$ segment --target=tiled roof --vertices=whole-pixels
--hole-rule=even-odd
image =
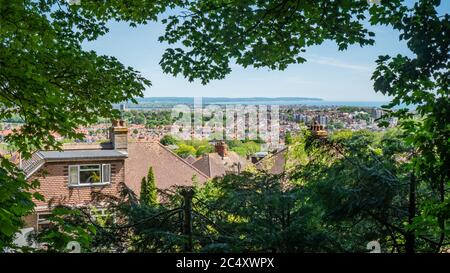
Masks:
[[[157,186],[159,189],[166,189],[176,185],[181,186],[192,186],[192,178],[195,176],[198,182],[202,183],[206,181],[209,177],[161,144],[157,141],[151,142],[144,142],[128,143],[128,157],[125,162],[125,166],[126,172],[125,177],[127,186],[131,188],[137,195],[140,191],[140,186],[142,178],[146,176],[149,168],[152,165]]]
[[[185,161],[189,163],[190,164],[194,163],[197,159],[191,155],[189,155],[186,159],[185,157]]]
[[[244,169],[248,163],[236,153],[230,151],[227,156],[223,157],[216,153],[207,154],[202,157],[193,163],[192,165],[204,173],[211,178],[223,176],[227,173],[236,173],[240,170]]]
[[[256,168],[260,170],[264,170],[272,174],[280,174],[284,172],[286,163],[286,158],[288,150],[288,148],[286,147],[270,156],[266,157],[259,161],[255,164]]]
[[[27,177],[29,176],[42,166],[45,161],[40,154],[41,153],[35,152],[37,153],[33,153],[31,158],[27,160],[23,160],[22,163],[22,168],[24,172]]]
[[[198,169],[203,173],[209,177],[212,178],[212,172],[210,163],[209,154],[206,154],[196,161],[191,164]],[[225,173],[224,171],[223,169],[223,173]]]

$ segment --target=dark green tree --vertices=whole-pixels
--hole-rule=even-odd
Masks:
[[[150,81],[144,78],[133,68],[125,66],[113,57],[99,55],[92,51],[83,50],[81,43],[94,40],[108,31],[106,24],[110,19],[129,21],[132,26],[138,23],[145,23],[156,19],[156,15],[172,5],[173,1],[127,1],[127,6],[120,1],[107,2],[81,1],[79,5],[71,5],[67,0],[28,0],[18,1],[0,0],[0,120],[8,119],[18,116],[24,124],[5,140],[16,147],[24,159],[28,158],[32,152],[38,149],[58,149],[60,145],[53,136],[53,131],[70,140],[81,136],[75,132],[77,127],[96,122],[100,117],[117,118],[119,113],[112,109],[112,104],[130,100],[137,96],[142,96],[142,91],[150,85]],[[14,233],[21,227],[21,218],[33,209],[31,196],[23,192],[37,187],[36,181],[29,185],[14,165],[9,165],[6,158],[1,158],[0,200],[1,208],[0,249],[11,243]]]
[[[22,226],[22,217],[33,212],[35,206],[32,200],[33,197],[39,200],[43,200],[42,196],[35,192],[38,187],[38,183],[34,181],[30,183],[26,180],[24,175],[14,164],[3,158],[1,158],[0,177],[0,250],[10,246],[12,239],[20,226]]]
[[[185,13],[172,15],[161,21],[166,24],[166,31],[160,40],[172,44],[179,44],[184,45],[174,48],[167,48],[160,63],[164,72],[176,75],[181,74],[190,80],[199,79],[205,84],[213,79],[221,79],[231,72],[230,64],[234,62],[242,66],[267,67],[271,69],[285,69],[289,64],[306,62],[306,59],[302,56],[308,47],[321,44],[327,40],[335,41],[341,51],[352,44],[367,45],[375,41],[371,38],[374,34],[366,29],[363,24],[369,5],[366,0],[346,1],[308,1],[274,0],[265,1],[253,0],[246,1],[207,0],[203,1],[186,1],[180,5]]]
[[[162,139],[161,137],[160,143],[165,146],[172,145],[174,145],[178,143],[178,140],[171,135],[164,135]]]
[[[141,182],[141,186],[140,199],[141,203],[144,204],[151,206],[156,205],[158,202],[157,197],[157,190],[155,178],[153,170],[153,169],[150,165],[148,172],[147,177],[143,177]]]
[[[438,14],[437,8],[442,4],[440,0],[423,0],[417,2],[410,8],[397,5],[395,9],[391,8],[373,7],[371,23],[387,24],[392,26],[400,32],[400,39],[405,41],[413,54],[411,56],[399,55],[393,57],[386,55],[378,57],[377,68],[373,75],[374,85],[376,91],[392,96],[393,99],[387,108],[393,109],[404,104],[408,105],[415,104],[419,118],[414,118],[412,113],[404,109],[393,111],[387,116],[400,118],[400,125],[407,133],[406,140],[414,146],[415,152],[412,159],[414,164],[414,176],[419,188],[424,184],[431,186],[432,190],[426,202],[422,203],[416,212],[417,216],[414,220],[415,224],[411,226],[413,231],[425,231],[424,235],[429,236],[433,226],[438,238],[435,245],[435,252],[440,250],[449,233],[448,223],[450,219],[448,191],[450,187],[450,125],[450,70],[450,14]]]
[[[201,187],[196,196],[198,202],[193,205],[197,211],[208,217],[208,221],[214,224],[210,230],[203,231],[203,236],[215,238],[215,245],[205,245],[203,251],[260,252],[309,252],[340,251],[334,245],[333,233],[320,228],[320,211],[311,206],[307,201],[306,191],[285,181],[284,175],[272,175],[265,173],[256,173],[244,172],[238,175],[230,174],[207,183],[204,187]]]
[[[285,144],[288,145],[292,144],[293,140],[292,135],[290,131],[287,131],[285,134]]]
[[[333,134],[328,141],[317,141],[313,139],[307,141],[308,163],[299,168],[292,170],[291,179],[305,185],[306,194],[316,208],[320,208],[326,217],[321,220],[332,231],[340,230],[345,233],[350,233],[355,237],[342,240],[345,236],[335,236],[344,248],[353,251],[364,245],[364,241],[379,240],[383,247],[383,251],[407,253],[436,251],[449,242],[446,236],[441,243],[439,234],[435,233],[437,225],[416,226],[414,221],[424,213],[417,209],[429,202],[429,197],[433,190],[432,184],[424,183],[419,184],[415,174],[414,165],[415,148],[405,140],[405,131],[397,129],[380,134],[363,131],[356,132],[344,131]]]
[[[221,79],[231,72],[230,64],[283,70],[290,64],[305,62],[304,53],[310,46],[322,44],[326,40],[335,41],[340,51],[352,44],[369,45],[374,44],[374,34],[369,31],[363,22],[367,21],[372,25],[388,25],[399,32],[399,40],[405,43],[411,52],[410,56],[400,55],[394,56],[382,55],[376,61],[377,66],[372,76],[375,90],[394,98],[386,107],[391,113],[386,116],[399,118],[399,124],[406,132],[406,138],[416,149],[412,158],[417,185],[426,184],[434,189],[429,198],[419,209],[412,228],[423,230],[427,226],[435,226],[439,236],[436,246],[436,252],[440,249],[449,231],[447,223],[450,217],[448,192],[450,185],[450,138],[450,110],[449,88],[450,16],[447,11],[438,12],[444,5],[442,0],[416,0],[410,5],[405,0],[380,0],[377,5],[365,0],[346,1],[305,1],[275,0],[226,1],[206,0],[183,3],[187,12],[182,15],[173,15],[163,22],[167,23],[166,32],[159,40],[173,44],[181,44],[185,47],[168,48],[162,58],[161,65],[165,72],[176,75],[181,74],[191,81],[197,79],[204,83],[212,79]],[[417,115],[404,107],[404,105],[415,105]]]

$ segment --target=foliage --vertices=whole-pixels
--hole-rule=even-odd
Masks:
[[[214,147],[212,145],[208,144],[207,145],[203,145],[198,147],[196,151],[196,157],[201,157],[201,156],[209,153],[213,153],[214,151]]]
[[[132,110],[123,112],[123,117],[128,123],[133,124],[137,124],[144,125],[148,128],[152,129],[155,128],[159,128],[162,126],[172,125],[175,120],[171,116],[171,111],[165,110],[150,111],[146,110]]]
[[[194,147],[196,150],[200,148],[200,147],[213,148],[213,147],[209,142],[207,139],[199,140],[201,139],[191,139],[189,140],[183,140],[184,144]]]
[[[37,251],[65,251],[65,245],[67,241],[83,239],[82,252],[171,252],[182,252],[188,239],[181,230],[182,224],[182,200],[179,194],[183,189],[172,189],[170,195],[166,192],[159,192],[164,198],[165,202],[159,206],[143,204],[137,201],[135,194],[123,184],[120,197],[105,195],[100,193],[95,196],[95,200],[107,205],[107,209],[111,215],[114,215],[114,221],[105,222],[101,224],[92,217],[92,210],[88,208],[65,208],[65,214],[51,216],[53,223],[51,228],[40,233],[36,238],[37,242],[41,244],[47,244],[50,248]],[[196,245],[201,240],[203,245],[209,241],[200,235],[196,240]],[[200,222],[197,216],[193,222],[193,226],[198,227]]]
[[[341,121],[335,121],[331,120],[327,125],[327,130],[340,130],[344,128],[345,126],[343,122]]]
[[[341,106],[337,108],[337,110],[342,112],[351,113],[361,111],[367,110],[365,109],[360,107],[350,106]]]
[[[6,118],[5,118],[0,122],[9,123],[23,123],[23,120],[20,115],[16,114],[11,114],[10,117]]]
[[[87,216],[88,214],[87,209],[78,210],[63,206],[58,206],[52,210],[52,213],[49,219],[52,223],[48,228],[37,233],[32,240],[38,243],[42,248],[37,250],[37,252],[45,251],[46,252],[67,252],[71,250],[66,248],[70,242],[77,242],[80,246],[82,252],[89,252],[96,232],[96,230],[91,218]]]
[[[413,166],[414,147],[404,141],[404,130],[391,130],[384,134],[361,131],[356,132],[342,131],[334,134],[329,141],[325,142],[312,141],[307,149],[309,154],[310,161],[300,169],[293,171],[292,178],[298,179],[306,184],[310,191],[309,197],[319,206],[323,208],[327,216],[326,221],[332,226],[344,227],[346,231],[355,234],[355,239],[361,236],[360,246],[363,241],[379,240],[384,247],[384,251],[401,252],[421,252],[438,251],[448,240],[439,241],[439,236],[433,233],[434,228],[431,224],[425,228],[422,233],[416,232],[412,225],[416,216],[423,212],[417,212],[417,208],[427,203],[427,199],[432,189],[431,185],[417,182]],[[357,225],[371,228],[367,231],[351,231]]]
[[[182,143],[180,145],[179,143],[179,148],[175,151],[177,155],[183,158],[185,158],[191,155],[191,156],[195,156],[196,154],[196,150],[193,146]]]
[[[287,145],[291,145],[293,142],[292,135],[290,131],[287,131],[285,134],[285,144]]]
[[[309,46],[320,45],[326,40],[335,41],[341,51],[352,44],[367,45],[374,42],[371,36],[375,35],[364,27],[362,22],[365,18],[368,5],[367,0],[349,1],[309,1],[301,4],[297,1],[227,1],[207,0],[205,1],[186,1],[180,6],[185,9],[185,14],[181,15],[176,14],[162,20],[166,25],[166,30],[159,40],[173,44],[179,44],[184,47],[169,48],[165,51],[161,63],[164,72],[176,75],[181,74],[190,80],[199,79],[205,84],[213,79],[221,79],[231,72],[230,63],[232,61],[244,67],[252,66],[284,70],[289,64],[306,62],[305,58],[301,56]]]
[[[126,8],[118,1],[107,3],[97,3],[82,0],[80,5],[71,5],[65,0],[30,0],[18,1],[0,0],[0,120],[6,120],[18,117],[23,121],[23,125],[5,140],[15,146],[25,159],[36,149],[56,149],[60,146],[51,133],[56,132],[66,138],[77,138],[82,137],[74,130],[78,127],[96,122],[99,117],[117,117],[119,112],[112,109],[112,104],[132,99],[136,96],[141,96],[143,90],[151,83],[131,67],[126,67],[113,57],[97,55],[94,51],[83,51],[81,44],[85,41],[94,40],[107,32],[106,22],[111,19],[123,20],[132,23],[142,23],[156,19],[156,15],[172,5],[161,1],[132,1]],[[2,207],[1,244],[10,240],[12,234],[20,228],[20,217],[30,210],[31,195],[22,193],[30,188],[18,170],[1,158],[2,185],[0,195],[5,203]]]
[[[260,151],[261,149],[261,145],[255,141],[248,141],[232,140],[227,142],[230,150],[235,152],[241,156],[245,157],[245,156],[253,154]]]
[[[358,112],[355,116],[356,119],[363,120],[367,122],[369,122],[370,116],[371,115],[365,112]]]
[[[311,252],[330,251],[332,244],[330,234],[316,228],[320,223],[315,215],[315,209],[307,204],[307,199],[300,187],[285,187],[283,175],[270,175],[263,173],[249,173],[245,172],[240,175],[231,174],[224,177],[215,179],[207,184],[198,192],[197,197],[201,202],[202,211],[213,223],[219,227],[216,232],[224,236],[217,241],[222,247],[221,252],[226,245],[225,250],[236,252],[262,251],[267,252]]]
[[[404,131],[397,129],[382,133],[341,131],[335,133],[327,140],[317,140],[306,130],[294,137],[288,153],[288,164],[285,173],[274,175],[258,171],[230,174],[216,178],[204,184],[197,184],[192,202],[192,230],[193,252],[366,252],[367,242],[377,240],[381,243],[383,252],[424,252],[437,251],[449,242],[447,237],[441,242],[434,224],[426,225],[415,220],[416,214],[421,216],[425,211],[414,212],[418,208],[434,209],[428,207],[428,198],[433,189],[426,183],[417,183],[414,175],[413,146],[404,141]],[[109,209],[115,213],[116,221],[98,229],[93,241],[97,249],[154,252],[183,252],[188,238],[181,230],[183,219],[181,215],[185,203],[180,190],[172,189],[162,194],[164,201],[158,206],[140,204],[132,199],[110,202]],[[427,221],[432,221],[433,217],[426,217]]]
[[[155,178],[153,171],[153,169],[150,165],[147,176],[142,178],[140,196],[140,202],[143,204],[151,206],[155,205],[158,203],[157,196],[157,190]]]
[[[214,152],[214,147],[210,144],[208,140],[203,140],[191,139],[193,140],[188,140],[178,141],[179,148],[175,152],[180,156],[184,158],[188,157],[190,155],[195,157],[199,157],[205,154],[211,153]]]
[[[151,84],[134,69],[125,67],[113,57],[99,56],[93,52],[82,51],[81,42],[94,39],[108,31],[103,22],[114,17],[132,17],[117,11],[119,6],[112,6],[102,14],[96,5],[83,4],[70,6],[66,1],[1,1],[1,62],[2,66],[1,83],[1,120],[17,114],[23,119],[24,123],[20,130],[10,136],[9,141],[17,145],[20,152],[28,154],[36,147],[57,148],[58,144],[50,134],[53,130],[65,137],[79,137],[74,128],[95,122],[99,116],[106,117],[117,117],[117,111],[112,111],[112,104],[131,99],[136,96],[141,96],[145,87]],[[57,3],[62,8],[54,8]]]
[[[11,244],[18,227],[20,227],[23,223],[23,217],[31,213],[34,209],[34,204],[31,199],[44,200],[42,196],[35,191],[39,184],[37,181],[28,182],[22,172],[17,169],[15,165],[7,160],[2,158],[1,160],[0,177],[0,250],[9,247],[13,247]],[[11,180],[13,179],[14,183]]]
[[[405,109],[390,112],[389,116],[400,117],[400,126],[407,132],[407,141],[415,147],[414,166],[414,174],[422,183],[426,183],[432,188],[432,192],[426,204],[421,208],[422,212],[414,221],[419,222],[424,221],[425,225],[435,223],[438,231],[440,245],[448,234],[448,228],[446,223],[450,218],[448,211],[450,203],[446,193],[450,185],[450,127],[449,72],[450,64],[449,60],[450,44],[450,14],[439,15],[437,9],[442,1],[434,0],[423,0],[417,2],[411,7],[392,4],[387,8],[374,6],[371,11],[372,15],[371,24],[388,24],[400,32],[400,40],[406,41],[408,47],[413,54],[409,56],[399,55],[393,57],[386,55],[379,56],[376,69],[372,76],[375,90],[382,93],[394,97],[387,107],[391,109],[401,104],[416,105],[416,111],[420,115],[420,119],[415,119],[412,114]]]
[[[400,118],[400,125],[405,130],[408,143],[414,146],[414,176],[432,188],[433,192],[428,205],[422,209],[425,214],[415,220],[431,223],[428,218],[435,218],[432,222],[439,224],[440,242],[446,238],[449,200],[446,196],[450,182],[450,164],[449,87],[450,15],[436,12],[443,2],[439,0],[418,0],[411,5],[399,0],[381,0],[379,4],[370,4],[367,0],[349,1],[243,1],[235,2],[210,0],[187,2],[182,5],[187,11],[182,15],[173,15],[162,22],[167,23],[166,32],[159,40],[185,46],[166,49],[161,62],[164,71],[176,75],[181,74],[190,80],[198,79],[205,83],[212,79],[221,79],[231,72],[230,66],[233,62],[244,67],[252,66],[283,70],[290,64],[305,62],[304,53],[309,46],[320,45],[327,39],[336,42],[340,51],[352,44],[369,45],[374,44],[374,34],[367,30],[368,25],[387,25],[400,32],[399,39],[405,42],[411,52],[411,56],[398,55],[393,57],[386,55],[379,56],[376,69],[372,76],[375,91],[394,97],[386,107],[391,110],[388,116]],[[413,119],[413,113],[403,108],[404,104],[417,106],[418,119]],[[362,24],[367,19],[370,24]]]
[[[165,146],[172,145],[176,145],[178,142],[178,140],[171,135],[167,134],[169,135],[165,135],[161,138],[160,143]]]

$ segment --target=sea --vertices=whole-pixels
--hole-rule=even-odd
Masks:
[[[300,105],[308,106],[327,107],[338,107],[342,106],[359,107],[370,107],[379,108],[389,103],[388,102],[372,101],[331,101],[323,100],[319,101],[313,100],[307,100],[301,101],[303,100],[281,101],[274,100],[272,101],[240,101],[224,102],[220,102],[208,103],[211,104],[218,104],[222,105],[227,104],[253,105],[277,105],[281,106]]]
[[[210,97],[204,97],[200,99],[204,105],[208,105],[212,104],[217,105],[267,105],[290,106],[328,107],[345,107],[343,106],[356,107],[379,108],[390,103],[387,101],[341,101],[325,100],[318,98],[289,97],[269,98],[265,97],[243,98],[232,98]],[[136,104],[129,102],[125,104],[128,109],[141,109],[164,108],[170,105],[184,104],[189,105],[194,104],[194,98],[190,97],[149,97],[145,98],[137,98],[138,104]],[[400,107],[412,108],[414,107],[402,105]]]

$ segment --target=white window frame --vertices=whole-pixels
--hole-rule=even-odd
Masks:
[[[79,185],[79,165],[69,165],[68,168],[68,185],[71,186],[75,186]],[[77,181],[73,182],[72,180],[71,182],[71,168],[76,168],[77,176]]]
[[[71,187],[85,187],[102,186],[111,184],[112,176],[111,178],[112,173],[111,168],[111,164],[106,164],[94,163],[92,164],[85,164],[69,165],[68,168],[68,186]],[[79,167],[86,166],[91,166],[94,165],[99,166],[100,173],[100,177],[101,181],[97,183],[80,183],[80,172],[83,171],[87,171],[85,170],[81,170],[81,168]],[[71,179],[70,175],[71,177],[70,169],[74,167],[76,167],[77,171],[77,179],[76,183],[71,183],[70,179]],[[105,166],[109,166],[109,181],[104,182],[104,175],[103,171]]]
[[[40,224],[46,224],[50,223],[50,220],[46,219],[40,219],[42,215],[43,216],[48,216],[52,214],[51,212],[45,212],[41,213],[37,213],[37,223]]]
[[[41,216],[49,216],[53,213],[49,212],[41,212],[36,214],[36,227],[39,233],[41,230],[41,226],[43,225],[47,225],[51,224],[51,221],[48,219],[40,219]]]
[[[111,183],[111,164],[101,164],[101,183]],[[108,177],[108,181],[106,181],[104,173],[104,168],[107,167],[108,167],[108,173],[109,173]]]

